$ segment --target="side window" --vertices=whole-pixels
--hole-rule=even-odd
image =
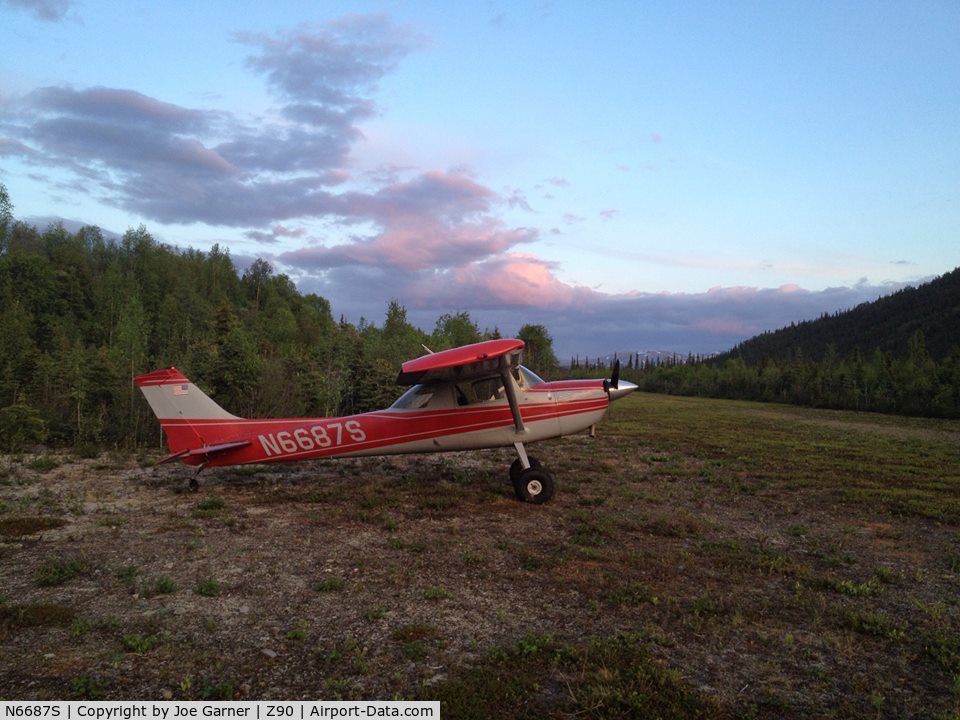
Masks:
[[[493,401],[505,397],[505,394],[501,380],[495,377],[480,380],[467,384],[457,385],[457,401],[459,405],[468,405]]]

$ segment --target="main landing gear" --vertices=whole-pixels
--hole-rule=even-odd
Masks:
[[[539,460],[531,456],[527,456],[522,443],[515,443],[519,456],[512,464],[510,468],[510,479],[514,488],[516,498],[521,501],[537,504],[544,504],[554,496],[555,486],[552,475],[543,468]]]

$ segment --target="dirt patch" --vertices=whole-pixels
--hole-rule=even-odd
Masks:
[[[960,579],[957,526],[922,515],[892,513],[882,501],[849,500],[828,482],[812,484],[799,457],[838,428],[823,423],[810,441],[792,437],[798,452],[748,467],[738,460],[753,451],[732,436],[720,451],[685,451],[667,435],[657,437],[654,399],[628,406],[595,441],[582,436],[539,445],[535,452],[557,476],[558,496],[544,507],[517,503],[505,476],[513,455],[506,451],[321,462],[204,472],[199,493],[186,491],[191,470],[180,466],[142,467],[128,456],[82,461],[59,455],[52,470],[32,471],[24,459],[7,459],[0,470],[0,527],[23,527],[23,532],[0,533],[0,696],[7,698],[343,698],[440,697],[488,677],[490,694],[504,667],[515,661],[535,677],[523,690],[546,715],[588,714],[579,703],[629,694],[628,668],[613,667],[614,660],[652,662],[649,676],[678,690],[679,716],[755,716],[894,717],[955,712],[960,698]],[[693,408],[691,437],[709,439],[706,423],[725,406],[715,403]],[[757,415],[777,436],[789,420]],[[642,413],[646,429],[642,436],[630,428]],[[524,716],[520,700],[502,716]]]

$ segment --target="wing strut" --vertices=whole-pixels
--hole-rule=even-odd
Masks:
[[[500,374],[513,417],[516,431],[518,434],[526,434],[526,429],[521,416],[517,392],[516,382],[509,369],[509,365],[505,363],[501,363]]]

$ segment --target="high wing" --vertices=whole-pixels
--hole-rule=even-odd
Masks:
[[[519,364],[520,352],[525,344],[521,339],[497,339],[472,344],[426,355],[403,363],[397,379],[397,384],[406,385],[443,381],[457,382],[488,377],[499,376],[502,368],[514,367]]]

